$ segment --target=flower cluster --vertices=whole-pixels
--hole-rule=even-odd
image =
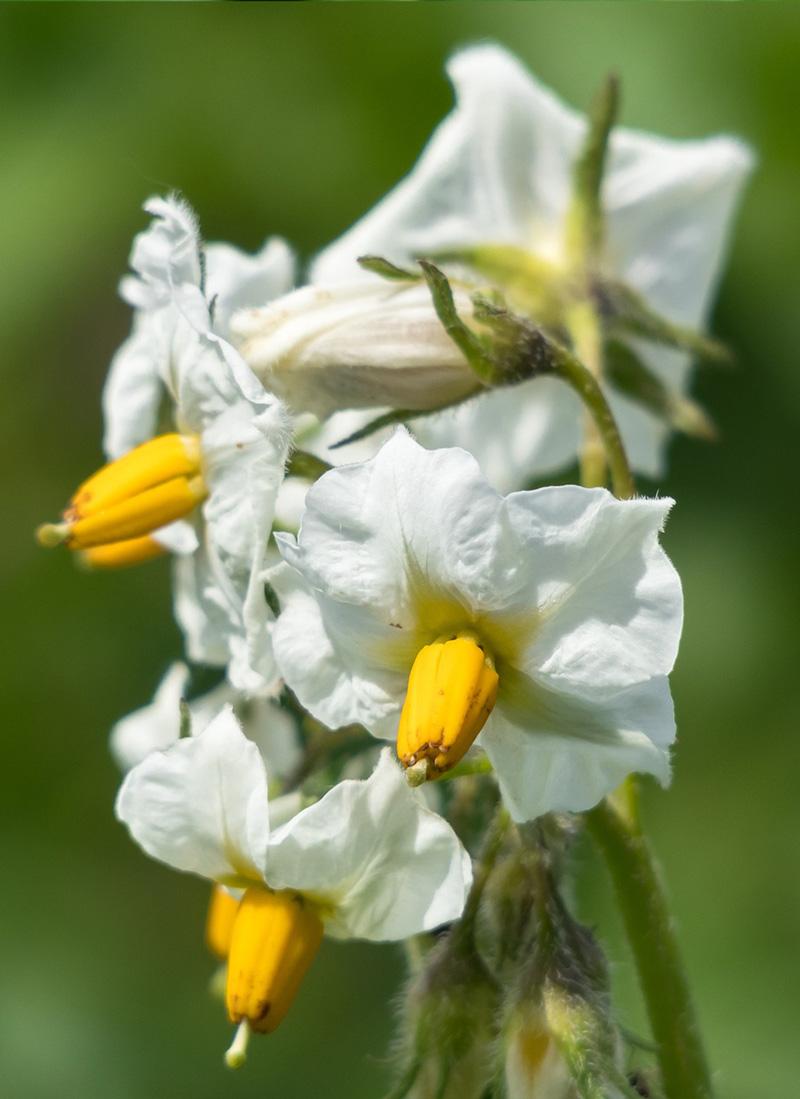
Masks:
[[[659,540],[673,500],[633,495],[629,467],[658,477],[670,429],[708,434],[709,420],[687,394],[691,357],[719,358],[725,349],[701,333],[750,153],[734,139],[676,142],[613,128],[616,85],[602,91],[587,122],[559,102],[501,48],[488,45],[462,51],[448,65],[458,101],[409,175],[351,230],[317,256],[299,287],[292,249],[274,237],[252,257],[224,244],[203,244],[195,217],[181,198],[149,199],[151,223],[135,240],[121,294],[134,310],[132,333],[113,359],[103,399],[107,464],[77,489],[59,521],[39,528],[42,544],[67,546],[92,568],[113,568],[173,554],[175,614],[185,636],[185,660],[170,667],[151,704],[117,723],[111,749],[125,774],[116,814],[148,855],[213,882],[208,944],[227,965],[226,1004],[237,1031],[227,1062],[241,1064],[249,1033],[273,1031],[284,1018],[324,937],[404,941],[442,928],[409,995],[407,1095],[484,1095],[490,1080],[504,1077],[508,1095],[573,1096],[584,1034],[606,1094],[630,1094],[604,1008],[606,992],[585,931],[572,921],[557,893],[575,814],[593,809],[635,772],[668,782],[675,725],[669,682],[682,626],[682,585]],[[580,460],[583,484],[529,487]],[[216,685],[197,694],[200,666],[219,669]],[[464,1035],[482,1066],[464,1073]]]

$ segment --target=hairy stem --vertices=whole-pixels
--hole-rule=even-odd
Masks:
[[[711,1080],[689,987],[659,867],[649,844],[638,823],[637,814],[625,812],[622,805],[608,799],[585,815],[589,831],[604,857],[616,892],[628,938],[632,949],[653,1035],[658,1048],[657,1053],[666,1099],[712,1099]]]
[[[626,452],[612,411],[596,377],[579,358],[565,353],[558,361],[556,371],[573,389],[581,399],[591,419],[591,426],[596,430],[600,446],[603,451],[602,460],[603,475],[597,480],[597,455],[592,451],[592,469],[587,471],[582,458],[583,483],[589,488],[604,482],[605,461],[608,462],[614,492],[620,499],[627,499],[635,495],[635,487]],[[593,475],[591,480],[586,477],[587,472]]]

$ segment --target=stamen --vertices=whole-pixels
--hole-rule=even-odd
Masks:
[[[295,999],[303,979],[320,946],[323,933],[323,924],[314,906],[292,891],[273,891],[259,886],[248,888],[239,904],[229,951],[226,1002],[231,1022],[247,1019],[251,1028],[258,1033],[270,1033],[278,1027]]]
[[[499,679],[492,660],[474,635],[466,632],[441,638],[420,650],[411,669],[406,697],[398,726],[397,751],[400,761],[409,771],[409,781],[418,784],[433,773],[442,773],[457,764],[471,746],[487,719],[496,701]]]
[[[233,1041],[225,1054],[225,1064],[231,1069],[237,1069],[243,1066],[246,1060],[248,1043],[252,1032],[248,1020],[244,1017],[237,1027]]]
[[[81,485],[64,513],[64,523],[42,525],[36,532],[39,543],[48,548],[65,543],[71,550],[91,550],[83,560],[90,567],[122,567],[150,559],[163,551],[156,541],[147,537],[160,528],[189,514],[208,495],[201,469],[200,441],[198,437],[169,434],[153,439],[106,466]]]
[[[118,569],[133,566],[166,554],[168,549],[148,534],[137,538],[95,546],[80,552],[80,563],[90,570]]]
[[[133,539],[150,533],[190,513],[207,494],[203,479],[199,476],[189,479],[179,476],[79,520],[71,525],[69,543],[70,548],[83,549],[108,543]]]
[[[45,548],[54,548],[68,541],[70,536],[70,525],[65,522],[56,524],[48,523],[42,524],[36,529],[35,536],[39,544]]]
[[[177,477],[192,477],[200,472],[201,464],[200,442],[198,437],[175,434],[164,434],[144,443],[104,467],[83,483],[74,494],[65,517],[74,522]]]
[[[239,905],[239,899],[233,896],[221,886],[214,885],[208,909],[205,932],[206,944],[211,952],[223,960],[227,958],[229,953],[235,921]]]

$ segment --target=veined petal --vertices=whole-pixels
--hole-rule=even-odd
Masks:
[[[254,882],[261,882],[269,833],[266,771],[258,747],[246,739],[229,706],[198,736],[181,739],[165,752],[151,753],[127,775],[115,803],[117,816],[129,829],[133,837],[149,855],[176,868],[232,886],[244,887]]]
[[[527,598],[537,609],[537,623],[519,653],[516,667],[555,689],[582,694],[589,700],[671,671],[676,656],[682,625],[683,602],[680,579],[657,539],[673,502],[669,498],[620,501],[604,490],[561,486],[511,495],[506,502],[508,519],[530,568],[530,588],[518,590],[520,605]]]
[[[268,850],[267,879],[273,889],[295,889],[319,901],[327,911],[327,930],[332,936],[384,940],[400,939],[456,919],[462,910],[472,878],[470,859],[447,822],[420,803],[386,749],[369,780],[340,782],[319,802],[306,809],[273,833]]]
[[[271,570],[267,578],[281,601],[281,612],[272,628],[273,651],[280,672],[305,707],[331,729],[361,721],[375,736],[394,737],[407,675],[403,668],[403,654],[396,652],[391,630],[370,620],[357,608],[331,604],[320,592],[312,592],[301,575],[284,563]],[[393,653],[398,667],[386,666],[386,653]],[[290,542],[280,535],[279,542],[285,546]],[[334,623],[328,628],[329,617]]]
[[[656,677],[596,701],[547,690],[531,682],[528,692],[517,691],[513,706],[497,706],[479,740],[495,769],[504,800],[515,820],[526,821],[552,811],[582,811],[590,808],[615,789],[632,772],[652,774],[665,786],[670,778],[669,746],[674,739],[675,727],[671,695],[666,677]]]
[[[296,549],[286,539],[280,543],[283,556],[315,586],[334,600],[364,607],[380,623],[395,630],[402,645],[401,630],[427,629],[440,633],[456,619],[478,614],[491,595],[485,581],[486,563],[496,550],[497,523],[501,500],[482,477],[473,456],[457,449],[427,451],[414,442],[404,429],[398,429],[371,461],[328,471],[309,491]]]

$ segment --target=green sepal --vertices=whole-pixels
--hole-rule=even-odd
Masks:
[[[408,270],[397,265],[383,257],[372,255],[365,255],[357,258],[358,264],[365,270],[388,280],[416,282],[421,281],[422,276],[419,272]]]
[[[604,355],[605,376],[608,382],[616,391],[643,407],[676,430],[693,437],[711,441],[716,441],[717,433],[713,422],[703,408],[689,397],[670,389],[640,358],[628,344],[613,339],[606,341]]]
[[[429,258],[438,263],[456,263],[468,267],[489,283],[502,289],[504,295],[513,305],[544,324],[556,324],[563,312],[564,301],[568,291],[563,271],[553,263],[522,247],[506,244],[485,244],[435,253]]]
[[[590,108],[587,129],[583,145],[573,165],[572,178],[572,197],[566,220],[566,252],[573,266],[582,267],[599,255],[604,239],[604,221],[601,197],[601,191],[610,135],[618,113],[619,97],[619,83],[615,74],[610,74],[596,94]]]
[[[294,450],[290,456],[286,470],[286,476],[295,476],[314,481],[332,468],[331,464],[306,451],[300,450]]]
[[[729,349],[722,343],[693,329],[675,324],[652,310],[638,293],[621,282],[603,279],[598,281],[595,287],[599,308],[606,322],[606,332],[632,335],[677,350],[687,352],[705,361],[720,364],[730,364],[733,358]]]
[[[467,326],[458,314],[449,280],[440,269],[428,260],[420,260],[420,266],[429,289],[434,308],[439,319],[447,334],[459,349],[478,378],[485,385],[492,385],[495,380],[495,366],[492,360],[491,350],[480,337]]]

